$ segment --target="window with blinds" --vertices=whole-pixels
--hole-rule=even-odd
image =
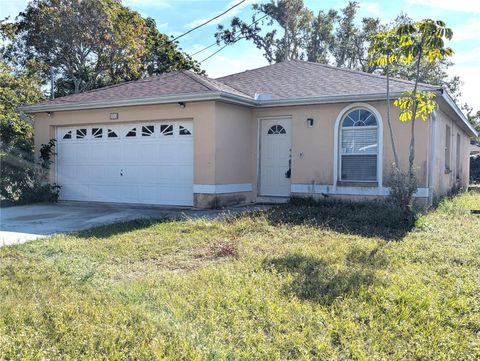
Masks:
[[[378,125],[377,120],[373,113],[365,109],[355,109],[347,114],[343,120],[341,126],[341,175],[340,180],[345,181],[377,181],[378,142]]]

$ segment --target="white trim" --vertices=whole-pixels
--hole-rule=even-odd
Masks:
[[[338,186],[328,185],[306,184],[297,184],[291,184],[291,193],[312,194],[344,195],[365,196],[388,196],[390,193],[390,187],[356,187]],[[429,197],[429,188],[418,188],[418,189],[414,196],[417,197]]]
[[[371,105],[366,103],[353,103],[343,108],[339,113],[336,120],[334,130],[334,144],[333,177],[334,188],[337,187],[336,184],[339,180],[338,173],[340,165],[339,145],[340,127],[342,121],[346,113],[355,108],[363,108],[372,112],[375,116],[377,118],[378,128],[377,134],[378,138],[377,167],[377,182],[380,188],[383,184],[383,119],[377,109]]]
[[[353,94],[329,96],[320,96],[304,97],[285,99],[277,99],[262,101],[258,101],[256,106],[260,108],[276,106],[287,106],[310,105],[315,104],[338,103],[353,101],[356,102],[361,102],[381,100],[386,100],[386,92],[381,93],[361,94]],[[403,92],[394,92],[390,94],[392,100],[403,95]]]
[[[245,183],[241,184],[193,184],[193,193],[211,194],[232,193],[245,192],[249,192],[253,190],[253,187],[251,183]]]
[[[334,96],[307,97],[303,97],[288,99],[276,99],[263,101],[259,101],[247,96],[242,96],[220,91],[216,92],[212,92],[205,93],[196,93],[174,94],[156,97],[148,97],[122,100],[96,101],[81,102],[77,103],[43,104],[20,106],[17,109],[26,113],[35,113],[72,110],[92,109],[146,105],[173,103],[191,101],[208,101],[215,100],[262,108],[269,107],[300,105],[321,104],[354,101],[364,101],[385,100],[385,93],[361,94],[338,95]],[[392,99],[403,94],[399,92],[391,94]]]
[[[157,97],[150,97],[130,99],[124,100],[96,101],[73,103],[51,104],[42,104],[26,106],[21,106],[16,109],[28,113],[33,113],[74,110],[106,108],[132,106],[162,104],[182,102],[209,101],[216,100],[225,102],[250,106],[257,105],[256,101],[246,96],[245,97],[225,92],[210,92],[206,93],[197,93],[175,94]]]
[[[460,118],[462,122],[467,128],[471,133],[470,136],[476,137],[479,135],[478,133],[473,126],[466,117],[455,102],[451,97],[446,91],[442,91],[442,97],[446,102],[454,111],[459,118]]]
[[[260,142],[261,132],[261,120],[262,118],[257,117],[257,141],[256,168],[256,193],[257,197],[259,195],[260,185],[260,156],[261,146]]]
[[[429,201],[430,205],[433,204],[433,195],[435,187],[437,168],[436,170],[437,148],[437,123],[438,125],[437,116],[437,111],[433,111],[431,118],[431,127],[430,158],[429,174],[428,183],[430,191],[429,192]]]
[[[289,120],[290,124],[290,147],[292,154],[293,144],[293,118],[291,114],[289,115],[283,115],[263,116],[257,117],[257,180],[256,178],[257,184],[257,196],[263,196],[261,193],[261,143],[262,125],[262,121],[267,120],[273,120],[277,119],[282,120]],[[291,164],[293,167],[293,158],[291,158]],[[268,197],[272,195],[270,195],[264,195]]]

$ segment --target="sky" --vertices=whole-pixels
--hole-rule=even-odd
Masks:
[[[371,0],[365,1],[359,0],[360,8],[358,17],[371,16],[378,17],[387,24],[402,12],[417,20],[425,18],[442,19],[453,29],[454,37],[448,45],[456,51],[452,59],[455,65],[449,69],[450,76],[459,75],[464,83],[462,90],[462,102],[467,102],[477,110],[480,110],[480,91],[476,90],[480,82],[480,63],[478,59],[480,52],[480,0],[386,0],[379,1]],[[176,36],[229,8],[241,0],[123,0],[123,4],[139,12],[142,16],[155,18],[159,31],[166,34]],[[202,67],[210,77],[216,77],[262,66],[268,64],[261,51],[248,41],[242,40],[235,44],[227,47],[214,56],[202,63]],[[228,26],[233,16],[237,16],[246,21],[250,20],[253,13],[250,5],[267,0],[248,0],[218,19],[178,40],[183,51],[192,54],[215,42],[214,34],[219,23]],[[26,7],[28,0],[0,0],[0,20],[8,16],[13,18]],[[306,6],[315,11],[333,9],[340,9],[346,5],[347,0],[304,0]],[[195,59],[200,61],[219,49],[215,46],[196,55]]]

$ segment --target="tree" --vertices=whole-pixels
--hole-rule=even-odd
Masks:
[[[11,62],[23,67],[29,59],[35,59],[40,65],[42,77],[45,84],[50,76],[50,68],[55,69],[57,94],[62,95],[79,92],[128,80],[134,80],[159,71],[184,68],[200,71],[199,65],[177,49],[177,43],[171,41],[164,35],[159,33],[152,18],[145,20],[136,12],[124,6],[117,0],[33,0],[13,23],[2,22],[2,32],[11,39],[1,53]]]
[[[143,73],[148,75],[159,74],[166,72],[170,72],[178,70],[191,70],[200,74],[204,74],[204,71],[200,67],[199,63],[195,61],[187,54],[182,52],[177,49],[177,43],[170,40],[168,36],[159,32],[156,25],[155,20],[151,18],[147,18],[145,21],[147,26],[146,47],[147,51],[141,61],[143,65]]]
[[[413,174],[414,161],[415,157],[415,123],[417,119],[427,120],[429,116],[437,106],[435,99],[435,93],[418,89],[418,85],[420,80],[420,68],[422,60],[431,63],[443,60],[453,55],[453,51],[450,47],[445,47],[444,41],[452,38],[453,34],[452,30],[446,27],[444,21],[436,21],[429,19],[417,22],[403,25],[398,28],[397,33],[400,38],[400,45],[401,59],[406,65],[415,64],[416,70],[413,89],[405,92],[404,96],[396,100],[394,104],[401,109],[400,121],[411,121],[411,138],[409,152],[409,174]]]
[[[43,97],[40,87],[40,80],[39,76],[33,76],[26,71],[16,71],[0,60],[0,168],[1,174],[0,195],[5,199],[13,200],[21,197],[23,191],[30,187],[32,178],[35,172],[33,146],[33,129],[30,121],[15,111],[19,105],[39,102]]]
[[[327,12],[319,11],[319,14],[312,21],[309,40],[307,43],[307,47],[306,51],[307,55],[307,60],[313,62],[328,63],[329,54],[333,51],[335,38],[333,31],[335,22],[338,17],[336,10],[330,10]]]
[[[390,95],[390,70],[393,64],[396,64],[399,58],[400,39],[397,35],[396,30],[390,29],[371,36],[371,44],[369,50],[369,54],[371,57],[370,62],[374,65],[380,66],[384,68],[386,76],[386,87],[387,109],[387,121],[394,159],[394,167],[397,171],[400,166],[398,154],[396,149],[394,132],[392,127],[390,110],[391,106]]]
[[[252,23],[248,24],[237,17],[233,17],[230,29],[226,29],[220,24],[215,35],[218,43],[223,42],[227,44],[233,43],[241,39],[246,39],[251,41],[260,49],[264,51],[264,55],[269,63],[280,62],[286,60],[299,59],[304,58],[304,50],[306,46],[306,37],[309,33],[309,28],[314,14],[304,6],[303,0],[270,0],[270,2],[263,4],[255,4],[251,7],[256,11],[252,18]],[[262,29],[259,24],[273,27],[273,29],[262,35]],[[277,27],[281,29],[284,34],[278,34]]]

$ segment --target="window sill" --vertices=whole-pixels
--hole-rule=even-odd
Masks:
[[[374,181],[363,182],[353,181],[337,181],[337,186],[356,187],[378,187],[378,182]]]

